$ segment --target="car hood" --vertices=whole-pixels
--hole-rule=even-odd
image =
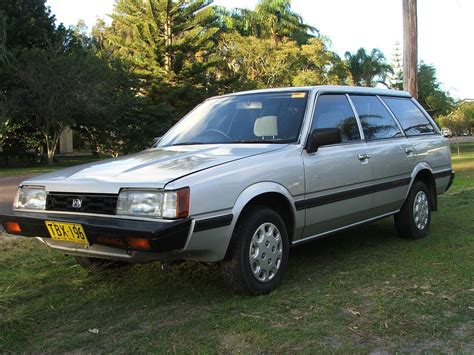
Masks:
[[[47,191],[68,192],[118,193],[121,188],[131,187],[144,188],[163,188],[167,183],[193,173],[237,160],[283,148],[287,145],[277,144],[228,144],[224,145],[199,145],[179,146],[149,149],[135,154],[72,167],[32,178],[25,181],[21,185],[36,185],[45,186]]]

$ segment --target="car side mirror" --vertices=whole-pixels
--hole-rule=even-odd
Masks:
[[[314,129],[311,133],[305,150],[309,153],[313,153],[317,151],[319,147],[332,144],[337,144],[342,142],[342,138],[341,133],[339,128],[324,128],[320,129]]]

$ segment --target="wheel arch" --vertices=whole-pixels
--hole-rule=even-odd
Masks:
[[[431,206],[432,211],[437,211],[438,205],[437,198],[436,181],[435,181],[431,166],[425,162],[421,162],[416,166],[411,175],[411,180],[409,188],[407,191],[405,198],[405,201],[415,181],[420,181],[424,183],[427,187],[429,191],[431,199]]]
[[[232,212],[235,217],[232,226],[232,231],[234,230],[240,218],[242,218],[244,211],[250,206],[260,205],[267,206],[277,211],[283,220],[287,229],[290,244],[294,237],[298,226],[303,222],[298,220],[297,212],[295,207],[293,198],[289,191],[282,185],[272,182],[261,182],[248,187],[241,193],[237,199]],[[229,247],[227,248],[226,259],[229,252]],[[230,240],[229,246],[231,245],[233,240]]]

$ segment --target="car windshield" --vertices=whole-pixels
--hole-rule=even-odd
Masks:
[[[203,144],[256,143],[289,143],[297,141],[306,107],[308,92],[304,91],[296,92],[259,93],[221,97],[208,100],[197,107],[167,133],[158,144],[159,147],[178,145]]]

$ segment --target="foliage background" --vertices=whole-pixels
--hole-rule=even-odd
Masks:
[[[20,161],[54,163],[60,132],[69,125],[92,152],[116,156],[149,147],[154,138],[160,136],[179,118],[208,97],[243,90],[274,87],[317,85],[345,85],[378,86],[401,89],[403,78],[400,49],[396,46],[390,63],[379,49],[360,49],[354,53],[346,52],[343,59],[332,51],[330,39],[320,34],[317,28],[305,23],[300,15],[292,10],[290,0],[260,0],[254,10],[236,8],[231,10],[212,4],[212,0],[117,0],[108,26],[101,18],[89,32],[82,20],[74,27],[66,28],[57,22],[44,0],[17,0],[0,2],[0,143],[3,166]],[[433,66],[421,62],[419,69],[419,101],[432,116],[441,118],[439,122],[461,134],[472,127],[472,117],[442,89]]]

